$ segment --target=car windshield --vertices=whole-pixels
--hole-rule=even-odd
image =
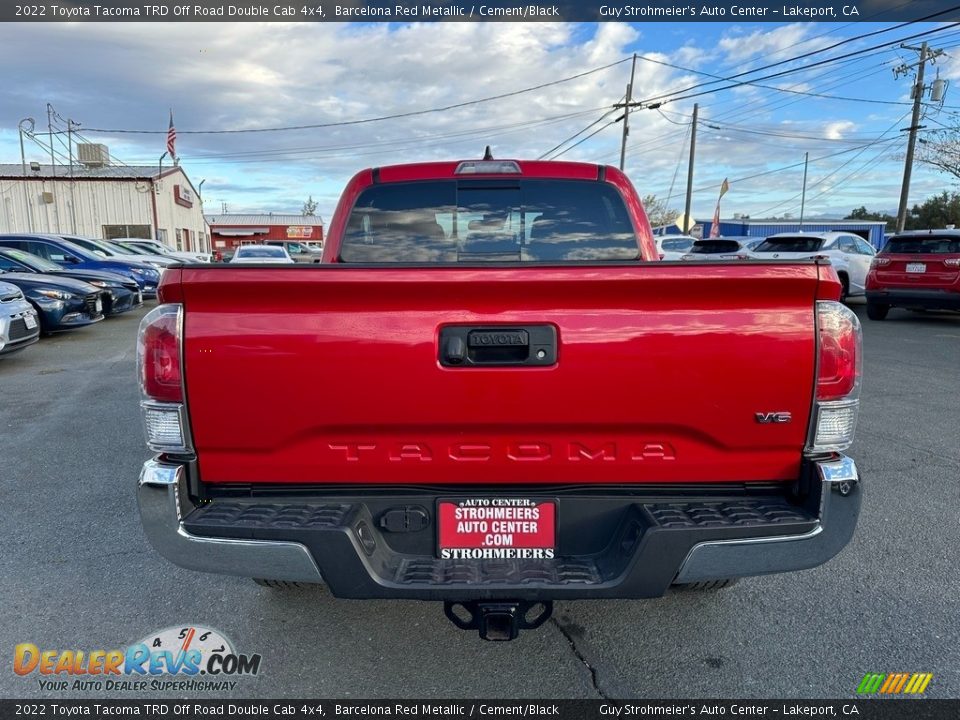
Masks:
[[[387,263],[432,262],[445,263],[495,261],[561,262],[639,259],[639,249],[623,199],[612,185],[593,181],[522,179],[472,179],[379,184],[362,191],[348,219],[340,257],[343,262],[382,262]]]
[[[282,248],[276,247],[242,247],[236,252],[236,257],[245,258],[285,258],[286,254]]]
[[[0,257],[6,256],[27,266],[32,269],[42,272],[56,272],[64,270],[61,266],[35,255],[23,251],[18,249],[6,248],[0,253]]]
[[[732,240],[702,240],[694,243],[689,252],[693,254],[717,254],[737,252],[740,248],[740,244],[736,241]]]
[[[889,240],[884,250],[886,253],[907,254],[960,254],[960,237],[954,236],[923,235],[925,236],[910,236],[894,237]]]
[[[128,254],[145,255],[146,253],[138,248],[131,246],[127,246],[116,242],[103,241],[99,244],[106,246],[115,253]]]
[[[165,255],[160,250],[149,244],[133,243],[126,243],[118,242],[117,244],[136,252],[147,255]]]
[[[758,253],[806,253],[819,251],[824,246],[824,239],[815,237],[795,236],[797,237],[773,237],[767,238],[754,248],[753,252]]]

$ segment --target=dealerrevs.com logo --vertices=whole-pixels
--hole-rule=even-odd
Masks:
[[[217,630],[195,625],[168,628],[151,634],[123,649],[49,649],[27,642],[15,645],[13,671],[20,676],[35,676],[41,690],[51,691],[126,691],[141,692],[147,690],[174,691],[231,691],[239,684],[235,678],[255,676],[260,672],[261,654],[238,654],[231,642]]]

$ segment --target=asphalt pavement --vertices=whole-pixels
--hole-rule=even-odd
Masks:
[[[489,698],[852,697],[865,672],[930,672],[927,697],[960,697],[960,573],[957,566],[960,459],[960,316],[894,311],[886,322],[867,321],[860,305],[865,347],[864,381],[858,438],[851,452],[864,476],[864,506],[855,539],[837,558],[819,569],[746,580],[722,592],[676,593],[654,601],[586,601],[557,603],[554,620],[510,643],[487,643],[447,622],[438,603],[337,600],[324,590],[273,591],[244,579],[195,573],[170,565],[149,547],[139,526],[134,490],[141,463],[150,456],[142,438],[135,376],[134,336],[142,311],[48,339],[19,354],[0,359],[0,498],[5,546],[0,556],[0,647],[0,697],[132,697],[127,693],[41,690],[36,673],[24,678],[13,674],[14,645],[27,642],[56,650],[121,648],[165,627],[197,625],[219,629],[242,652],[263,655],[260,676],[239,679],[234,690],[225,693],[177,692],[168,697]],[[743,381],[765,368],[744,368]]]

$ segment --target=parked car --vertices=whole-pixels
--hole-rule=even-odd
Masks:
[[[807,569],[829,561],[854,534],[862,495],[855,463],[843,454],[854,438],[861,370],[860,325],[854,312],[837,302],[842,286],[826,260],[772,264],[733,262],[717,267],[660,263],[638,193],[617,168],[558,161],[469,161],[390,166],[359,172],[346,186],[328,232],[324,272],[298,272],[296,267],[185,267],[162,278],[163,302],[143,318],[137,340],[139,382],[148,446],[159,455],[143,465],[137,491],[144,534],[159,553],[185,568],[254,578],[271,587],[324,582],[338,598],[442,600],[448,619],[491,640],[507,640],[548,620],[554,599],[657,598],[676,585],[703,589],[721,586],[738,577]],[[334,382],[303,382],[303,368],[320,368]],[[806,574],[794,580],[815,595]]]
[[[19,351],[36,342],[40,334],[40,325],[36,311],[25,298],[19,287],[6,282],[0,281],[0,356]]]
[[[296,241],[286,240],[265,240],[263,244],[268,246],[284,248],[289,256],[294,262],[303,263],[320,263],[322,250],[317,250],[310,247],[305,243]]]
[[[100,289],[83,281],[37,273],[15,273],[0,271],[0,280],[18,287],[26,299],[37,311],[42,332],[49,333],[77,328],[95,323],[104,319],[102,293]]]
[[[745,260],[750,257],[740,241],[727,238],[697,239],[688,252],[682,255],[681,259],[686,261],[725,260]]]
[[[295,263],[288,253],[285,247],[281,246],[259,245],[243,245],[238,248],[229,262],[233,264],[256,263],[289,264]]]
[[[960,310],[960,230],[925,230],[900,233],[891,237],[881,252],[874,257],[866,281],[867,313],[871,320],[884,320],[892,307],[933,310]]]
[[[48,235],[8,235],[0,235],[0,247],[5,247],[19,249],[55,263],[65,268],[98,270],[116,273],[133,280],[137,283],[144,297],[155,297],[161,273],[155,268],[146,264],[104,258],[59,237]]]
[[[165,268],[180,263],[176,259],[160,256],[146,256],[114,246],[109,242],[71,235],[58,235],[63,239],[86,249],[94,254],[106,259],[119,260],[137,263],[144,263],[152,266],[161,271]]]
[[[841,302],[849,296],[864,295],[867,274],[876,251],[867,241],[857,235],[841,232],[825,232],[823,233],[784,233],[770,236],[752,250],[750,254],[752,258],[781,260],[819,258],[828,258],[836,270],[842,286]]]
[[[655,236],[655,241],[658,253],[661,260],[670,261],[680,260],[685,253],[692,247],[697,238],[691,236],[678,234]]]
[[[117,238],[116,241],[122,242],[127,245],[134,244],[155,252],[161,255],[178,259],[183,262],[211,262],[211,253],[174,250],[155,240],[139,238]]]
[[[114,272],[65,268],[39,257],[18,249],[0,247],[0,270],[22,273],[42,273],[84,281],[102,290],[103,307],[106,317],[126,312],[141,306],[143,301],[143,295],[135,281]]]

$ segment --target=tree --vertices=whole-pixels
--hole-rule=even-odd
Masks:
[[[927,132],[924,137],[919,140],[916,157],[918,161],[953,176],[954,180],[960,180],[960,128],[945,128]]]
[[[643,196],[642,203],[650,223],[651,227],[669,226],[674,224],[680,212],[669,207],[666,201],[658,198],[652,194]]]
[[[896,224],[896,217],[888,214],[868,211],[865,206],[861,206],[852,210],[844,219],[858,220],[881,221],[886,222],[886,229],[890,231],[894,231]]]
[[[914,205],[907,215],[907,229],[920,229],[943,228],[951,224],[960,226],[960,193],[944,191],[942,193],[930,197],[921,205]]]
[[[302,207],[301,214],[305,216],[314,216],[318,206],[317,202],[313,201],[311,194],[305,202]]]

